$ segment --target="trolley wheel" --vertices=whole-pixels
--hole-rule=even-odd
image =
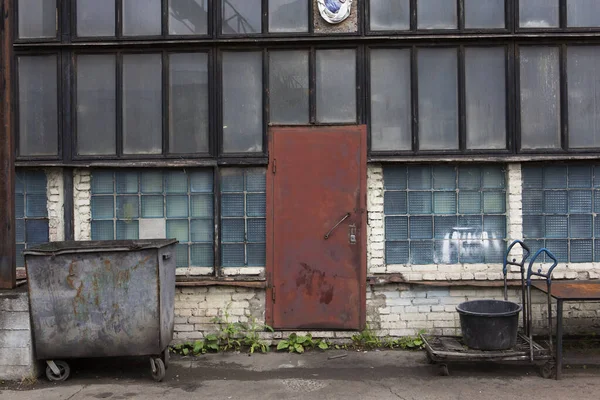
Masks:
[[[542,377],[546,379],[553,379],[556,373],[556,368],[553,362],[547,362],[541,366],[540,369],[540,373]]]
[[[427,363],[431,365],[436,364],[438,363],[433,359],[432,355],[428,352],[426,352],[426,355]]]
[[[450,376],[449,370],[447,364],[441,364],[439,365],[440,371],[440,375],[443,376]]]
[[[165,367],[165,370],[168,370],[170,361],[170,351],[168,347],[162,352],[161,357]]]
[[[46,370],[46,375],[49,380],[55,382],[64,381],[69,378],[70,372],[70,368],[68,364],[64,361],[59,360],[55,360],[54,362],[60,372],[57,375],[48,364]]]
[[[165,364],[161,358],[154,358],[150,360],[151,362],[152,372],[152,376],[155,381],[160,382],[164,379],[166,372]]]

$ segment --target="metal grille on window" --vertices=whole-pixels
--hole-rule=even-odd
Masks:
[[[226,169],[221,171],[221,204],[222,226],[222,267],[266,266],[266,182],[265,169]]]
[[[49,225],[47,209],[47,180],[44,171],[19,171],[16,173],[15,192],[16,243],[16,263],[17,267],[24,267],[24,259],[22,253],[25,249],[49,241]]]
[[[543,247],[547,248],[562,262],[590,262],[600,260],[600,241],[595,238],[600,236],[600,219],[597,214],[600,210],[600,166],[576,164],[564,165],[524,166],[522,171],[523,177],[523,229],[525,240],[533,252]]]
[[[502,166],[418,166],[389,166],[384,168],[384,199],[386,258],[386,264],[444,264],[467,263],[502,263],[506,234],[506,215],[505,172]]]
[[[150,171],[94,171],[92,175],[92,240],[174,238],[178,240],[176,261],[177,267],[213,267],[214,262],[213,239],[214,224],[213,207],[213,170],[168,170]]]

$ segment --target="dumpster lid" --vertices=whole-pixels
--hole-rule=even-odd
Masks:
[[[52,255],[76,253],[103,252],[115,252],[134,251],[150,249],[157,249],[178,243],[177,239],[149,239],[145,240],[123,240],[101,241],[72,241],[52,242],[44,244],[27,249],[22,253],[25,255]]]

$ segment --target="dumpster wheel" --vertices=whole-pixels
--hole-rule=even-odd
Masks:
[[[51,381],[65,381],[69,377],[70,373],[70,367],[65,361],[57,360],[55,361],[47,361],[46,376]],[[55,372],[57,369],[58,373]],[[49,364],[52,363],[53,365]]]
[[[150,359],[152,370],[152,376],[154,380],[158,382],[162,381],[165,376],[166,372],[165,365],[162,359],[160,358],[152,358]]]

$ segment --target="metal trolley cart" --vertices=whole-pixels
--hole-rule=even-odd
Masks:
[[[532,325],[531,282],[532,275],[545,279],[549,290],[552,283],[551,278],[552,272],[557,265],[557,261],[554,255],[546,249],[540,249],[531,260],[526,271],[525,263],[530,254],[529,248],[521,241],[516,240],[508,247],[504,261],[503,273],[504,277],[504,300],[508,301],[508,286],[507,282],[508,266],[512,265],[520,267],[523,316],[523,331],[518,332],[515,344],[508,349],[500,350],[478,350],[467,346],[464,339],[460,337],[446,336],[421,335],[424,345],[428,362],[439,365],[441,375],[449,376],[448,364],[454,362],[521,362],[538,366],[541,374],[544,378],[551,378],[555,372],[555,363],[552,342],[552,326],[551,297],[548,295],[548,343],[539,343],[533,340]],[[533,271],[534,263],[543,253],[547,255],[553,262],[545,274],[540,267],[537,271]],[[518,244],[523,248],[523,257],[519,263],[515,259],[509,260],[511,250]]]

